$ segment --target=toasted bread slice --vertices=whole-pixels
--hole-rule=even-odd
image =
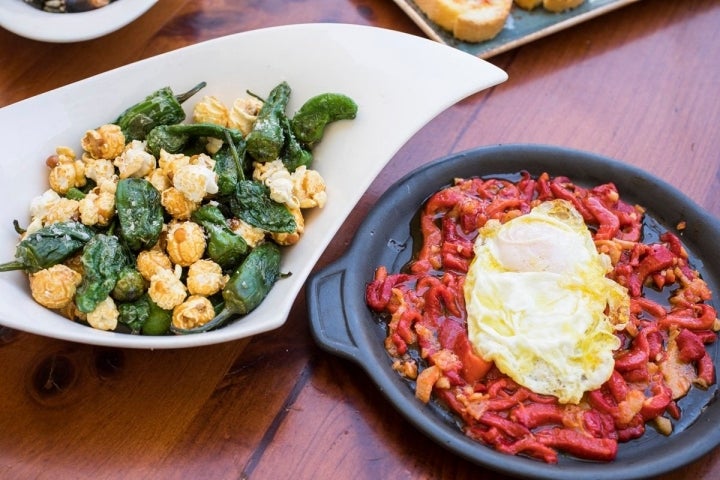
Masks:
[[[416,4],[427,17],[444,29],[452,32],[454,37],[460,40],[470,42],[479,42],[494,38],[502,29],[509,15],[513,0],[415,0]]]

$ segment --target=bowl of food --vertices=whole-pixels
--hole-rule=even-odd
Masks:
[[[550,145],[508,145],[482,147],[443,158],[416,169],[387,190],[364,220],[345,255],[309,277],[307,292],[312,334],[323,349],[361,365],[391,403],[408,421],[441,445],[482,466],[522,478],[563,479],[641,479],[665,473],[701,457],[719,444],[716,368],[718,364],[717,315],[720,267],[713,242],[720,232],[720,223],[672,186],[631,165],[595,154]]]
[[[66,43],[90,40],[109,34],[133,22],[153,6],[158,0],[116,0],[112,2],[81,0],[69,0],[62,2],[55,2],[45,8],[38,8],[49,2],[36,1],[10,0],[0,5],[0,26],[16,34],[29,39],[53,43]]]
[[[284,323],[294,300],[317,259],[370,183],[408,138],[440,112],[462,98],[506,79],[505,73],[487,62],[419,37],[372,27],[336,24],[305,24],[257,30],[216,39],[125,66],[0,109],[7,160],[0,166],[4,206],[1,216],[0,251],[5,252],[3,263],[25,263],[0,274],[0,324],[41,335],[85,343],[132,348],[171,348],[215,344],[275,329]],[[311,150],[311,162],[298,169],[314,170],[323,185],[324,205],[303,212],[303,219],[282,217],[297,227],[302,220],[304,231],[293,245],[280,245],[280,261],[274,260],[272,279],[260,279],[264,268],[253,278],[268,286],[260,302],[252,302],[247,312],[203,333],[182,334],[198,325],[180,326],[176,335],[134,335],[107,328],[115,324],[87,317],[107,295],[108,285],[118,283],[118,264],[106,260],[119,254],[120,264],[138,265],[140,253],[160,241],[167,252],[167,237],[177,237],[173,224],[204,222],[205,227],[181,230],[180,236],[201,242],[177,249],[181,256],[209,240],[212,218],[221,210],[222,230],[240,224],[232,222],[229,204],[219,197],[223,176],[217,169],[221,163],[237,169],[245,192],[268,191],[270,179],[279,180],[278,192],[292,184],[287,167],[276,176],[269,169],[276,157],[294,151]],[[274,124],[280,132],[282,153],[251,153],[254,133],[240,131],[243,120],[251,126]],[[187,291],[188,266],[178,260],[166,282],[155,285],[160,292]],[[305,105],[305,116],[324,119],[318,137],[308,136],[293,126]],[[256,112],[240,111],[237,123],[213,124],[213,114],[222,109],[231,116],[236,102],[258,105]],[[82,292],[83,301],[45,301],[51,308],[42,307],[33,297],[67,295],[65,284]],[[184,119],[154,124],[157,106],[167,103]],[[44,257],[67,252],[61,274],[39,274],[52,266]],[[151,170],[164,171],[175,191],[160,193],[164,188],[150,180]],[[181,142],[173,148],[165,142],[153,155],[150,138]],[[194,222],[189,216],[201,207],[208,216]],[[185,206],[200,178],[201,195]],[[252,195],[239,194],[234,203],[253,202]],[[70,224],[70,231],[55,229],[57,219]],[[281,202],[264,197],[259,203],[283,206]],[[181,173],[174,165],[177,158],[188,167]],[[28,274],[34,274],[40,288],[33,289]],[[53,206],[69,205],[70,216]],[[232,271],[222,270],[223,281],[229,281]],[[264,173],[252,171],[255,162],[264,167]],[[223,162],[218,157],[224,150],[228,155]],[[143,202],[153,197],[152,209]],[[122,310],[116,297],[114,310]],[[261,231],[262,240],[271,238]]]

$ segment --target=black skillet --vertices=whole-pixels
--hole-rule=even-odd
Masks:
[[[591,462],[561,455],[558,464],[551,465],[527,458],[502,454],[468,438],[462,433],[456,420],[441,406],[433,402],[425,406],[414,397],[414,384],[400,377],[391,367],[391,361],[383,346],[385,329],[371,313],[364,301],[365,285],[372,280],[376,266],[385,265],[390,272],[396,272],[411,259],[412,251],[411,221],[427,196],[450,184],[454,177],[514,175],[523,170],[535,175],[546,172],[553,176],[566,176],[579,185],[590,186],[611,182],[617,186],[623,200],[646,207],[650,222],[674,232],[678,222],[684,221],[687,227],[679,234],[690,255],[692,264],[701,274],[716,295],[713,306],[717,309],[720,304],[720,259],[717,243],[720,238],[720,221],[709,215],[681,192],[667,183],[635,167],[591,153],[551,146],[518,144],[482,147],[446,157],[419,168],[398,181],[379,199],[357,232],[347,252],[338,260],[310,276],[306,290],[312,332],[317,343],[326,351],[353,361],[362,367],[393,406],[415,427],[442,446],[471,461],[490,469],[517,477],[558,480],[630,480],[656,476],[678,468],[699,458],[720,444],[720,404],[714,401],[718,390],[716,384],[706,391],[693,388],[690,394],[678,402],[683,415],[674,425],[674,431],[668,438],[649,427],[643,437],[620,445],[616,459],[608,463]],[[719,350],[716,343],[709,348],[717,369]]]

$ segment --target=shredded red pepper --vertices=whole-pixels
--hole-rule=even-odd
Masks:
[[[366,290],[366,303],[387,325],[386,349],[393,359],[395,370],[416,382],[416,396],[425,403],[433,396],[462,419],[465,434],[502,452],[556,463],[560,453],[588,460],[610,461],[615,458],[619,444],[643,436],[647,424],[654,421],[660,431],[670,434],[667,418],[680,418],[677,402],[694,385],[704,389],[715,382],[714,365],[705,346],[715,341],[720,324],[715,309],[707,303],[712,293],[690,262],[678,236],[666,231],[653,243],[642,243],[644,208],[624,203],[612,182],[587,189],[572,183],[570,179],[543,174],[535,178],[523,171],[517,181],[493,178],[456,179],[453,185],[433,194],[422,208],[420,219],[422,245],[406,272],[390,273],[381,265]],[[468,340],[463,285],[473,254],[472,246],[480,228],[491,218],[504,222],[529,212],[536,204],[553,199],[566,199],[580,212],[593,235],[598,251],[609,255],[614,268],[608,276],[628,289],[631,300],[631,317],[625,329],[617,333],[623,346],[615,352],[615,371],[601,388],[587,393],[579,404],[560,404],[555,397],[535,393],[513,381],[480,356]],[[652,300],[667,291],[667,300]],[[415,362],[418,353],[421,365]]]

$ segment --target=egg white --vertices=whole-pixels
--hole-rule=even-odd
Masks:
[[[623,328],[629,317],[629,298],[626,289],[606,276],[611,267],[608,257],[597,252],[591,234],[577,210],[566,200],[554,200],[540,204],[529,213],[504,223],[489,221],[480,231],[474,246],[475,257],[471,263],[464,286],[467,314],[469,339],[478,353],[518,383],[537,393],[556,396],[561,403],[578,403],[585,392],[598,388],[610,377],[614,368],[613,352],[621,345],[613,331]]]

